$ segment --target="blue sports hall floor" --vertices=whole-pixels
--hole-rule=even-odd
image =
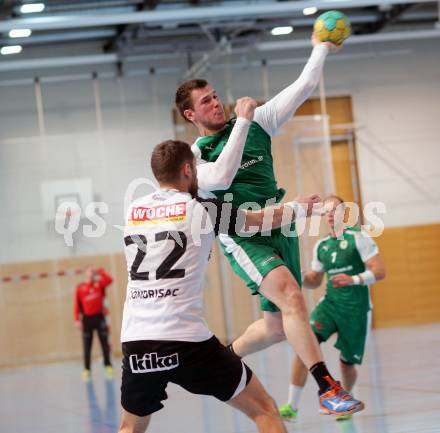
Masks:
[[[319,415],[315,384],[310,379],[303,395],[298,423],[287,423],[288,432],[301,433],[440,433],[440,324],[372,331],[368,345],[365,361],[361,367],[355,395],[366,403],[366,409],[353,417],[351,421],[336,422],[332,417]],[[114,359],[115,380],[106,382],[101,362],[96,361],[93,366],[93,379],[89,384],[81,381],[81,366],[79,362],[0,370],[0,433],[108,433],[117,431],[119,416],[120,359]],[[191,395],[176,386],[170,385],[167,390],[169,396],[164,409],[154,415],[148,431],[154,433],[249,433],[257,431],[251,422],[228,406],[211,398]],[[283,403],[287,395],[289,368],[292,353],[287,344],[281,343],[246,360],[279,404]],[[338,355],[331,342],[324,345],[324,353],[334,375],[338,377]]]

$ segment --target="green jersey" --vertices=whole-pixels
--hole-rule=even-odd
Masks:
[[[350,227],[346,229],[341,237],[337,238],[328,236],[318,241],[314,248],[313,258],[311,267],[314,272],[325,272],[327,277],[327,284],[326,299],[347,312],[354,311],[367,311],[371,309],[369,287],[364,285],[351,285],[334,289],[330,278],[338,274],[345,274],[353,276],[366,271],[365,262],[378,253],[378,248],[373,239],[359,229]]]
[[[274,174],[272,153],[271,152],[271,137],[258,123],[252,122],[250,126],[245,144],[240,167],[229,189],[221,191],[213,191],[218,198],[223,199],[224,195],[228,193],[233,193],[233,198],[232,203],[237,207],[247,202],[255,202],[264,207],[267,201],[272,199],[275,202],[280,202],[285,194],[285,189],[278,189]],[[236,119],[231,119],[223,130],[213,135],[200,137],[196,140],[195,145],[200,151],[199,157],[204,161],[215,162],[219,156],[228,140]]]

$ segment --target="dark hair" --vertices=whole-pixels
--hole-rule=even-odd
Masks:
[[[188,122],[183,112],[188,109],[193,107],[191,96],[191,92],[195,89],[200,89],[205,87],[209,84],[206,80],[202,79],[194,79],[185,82],[179,86],[176,92],[175,99],[175,103],[178,110],[182,117]]]
[[[188,143],[176,140],[166,140],[155,146],[151,156],[151,168],[156,179],[160,182],[172,182],[176,180],[179,175],[179,172],[183,164],[194,161],[194,156]]]
[[[331,195],[330,195],[325,198],[324,198],[323,202],[325,202],[329,200],[334,199],[338,200],[341,204],[344,204],[344,201],[340,196],[333,194]]]

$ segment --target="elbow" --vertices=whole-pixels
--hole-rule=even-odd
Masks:
[[[229,176],[225,175],[221,176],[218,176],[220,177],[214,179],[215,183],[216,186],[214,190],[226,190],[230,188],[232,184],[233,180],[233,178]]]
[[[316,289],[320,287],[321,281],[317,279],[313,279],[313,280],[309,282],[309,287],[307,288],[312,289]]]
[[[385,268],[383,268],[379,270],[380,271],[376,273],[376,280],[379,281],[385,279],[386,275],[386,271]]]
[[[319,79],[312,79],[314,80],[310,80],[305,86],[305,94],[309,95],[307,96],[309,97],[314,92],[317,87],[319,83]]]
[[[225,180],[222,184],[222,188],[220,189],[224,190],[228,190],[231,186],[232,184],[232,180]]]
[[[310,77],[301,76],[296,82],[301,90],[301,94],[305,96],[306,100],[314,91],[318,85],[320,77],[321,76],[308,76]]]
[[[379,267],[381,268],[371,269],[370,270],[374,275],[376,283],[377,282],[383,280],[386,276],[386,271],[384,267]]]
[[[310,272],[309,272],[304,275],[303,280],[303,286],[308,289],[315,289],[319,287],[321,283],[321,279],[317,276]]]
[[[320,279],[314,279],[312,282],[311,287],[312,289],[316,289],[320,287],[322,280]]]

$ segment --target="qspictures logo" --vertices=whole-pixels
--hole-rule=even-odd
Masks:
[[[90,202],[83,210],[76,201],[64,201],[58,206],[54,220],[55,231],[63,237],[66,245],[71,248],[79,238],[74,239],[74,234],[81,235],[87,238],[99,238],[105,235],[108,225],[104,215],[109,214],[109,205],[104,202]],[[187,219],[186,201],[149,207],[132,206],[137,189],[141,186],[148,187],[148,191],[158,194],[159,187],[157,183],[145,178],[136,178],[129,184],[124,197],[124,225],[113,224],[114,228],[124,233],[127,226],[141,226],[153,224],[172,223],[183,221]],[[339,216],[335,221],[335,226],[339,224],[345,227],[351,227],[359,225],[361,214],[365,223],[360,225],[362,230],[361,234],[375,238],[381,236],[385,227],[384,221],[379,215],[388,212],[384,202],[367,202],[361,210],[356,202],[346,202],[337,206],[342,210],[334,213]],[[288,206],[283,214],[281,225],[281,233],[287,237],[297,237],[302,235],[319,236],[325,210],[322,203],[318,203],[313,206],[313,210],[310,219],[302,218],[295,220],[295,227],[292,231],[292,208]],[[213,224],[206,224],[206,212],[203,206],[198,206],[199,213],[191,216],[191,234],[195,236],[194,243],[200,247],[200,236],[213,231]],[[223,227],[228,227],[233,198],[232,192],[224,196],[224,204],[214,212],[220,212]],[[238,207],[244,211],[251,210],[255,212],[263,209],[260,203],[246,202]],[[261,236],[271,236],[270,226],[271,222],[270,211],[263,224]],[[259,226],[252,226],[238,234],[242,237],[250,237],[259,231]],[[260,156],[242,165],[243,169],[262,160]],[[276,205],[272,198],[267,200],[264,207]],[[343,221],[337,220],[348,214],[348,219]]]
[[[165,356],[160,356],[156,353],[146,353],[139,359],[137,354],[130,355],[129,360],[132,373],[147,373],[157,371],[164,371],[172,369],[179,366],[178,352],[173,354]]]

